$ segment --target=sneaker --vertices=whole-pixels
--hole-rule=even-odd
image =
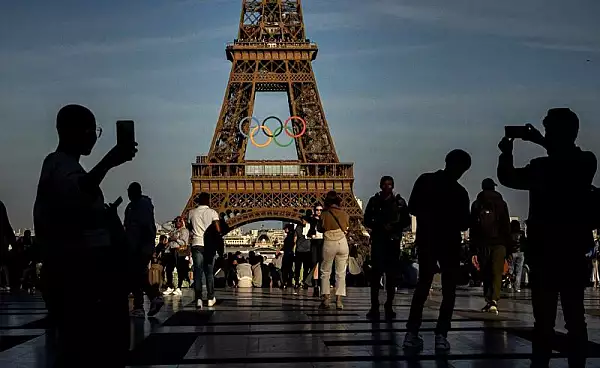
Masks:
[[[212,299],[208,300],[208,307],[213,307],[216,303],[216,298],[213,297]]]
[[[492,304],[489,309],[488,312],[494,314],[498,315],[499,313],[498,309],[496,304]]]
[[[491,303],[490,302],[486,302],[488,303],[480,310],[485,313],[489,312],[489,311],[491,307]]]
[[[169,288],[166,289],[163,293],[163,295],[172,295],[174,290],[173,289],[169,287]]]
[[[445,336],[438,334],[436,334],[435,339],[435,350],[438,351],[449,351],[450,349],[450,344]]]
[[[197,308],[199,309],[203,309],[203,303],[201,299],[198,299],[196,305]]]
[[[130,312],[130,316],[136,318],[145,318],[146,316],[144,309],[134,309],[134,310]]]
[[[180,288],[177,288],[173,293],[173,295],[177,296],[181,296],[182,294],[182,292]]]
[[[150,309],[148,313],[148,317],[152,317],[156,315],[164,305],[165,304],[162,298],[160,297],[156,297],[151,303]]]
[[[515,290],[516,293],[520,293],[521,291],[521,289],[515,289]]]
[[[403,343],[403,348],[406,349],[422,349],[423,347],[423,340],[421,336],[420,335],[409,332],[407,332]]]

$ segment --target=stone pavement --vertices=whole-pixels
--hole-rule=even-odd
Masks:
[[[436,356],[433,350],[433,330],[441,295],[435,291],[424,312],[423,335],[426,349],[417,357],[410,360],[401,349],[412,292],[408,290],[398,291],[395,306],[398,316],[394,321],[373,323],[366,320],[365,315],[369,307],[368,288],[349,288],[344,311],[318,311],[318,300],[309,296],[311,291],[300,292],[260,289],[246,291],[222,290],[217,292],[218,303],[216,307],[199,313],[193,308],[191,290],[186,290],[182,297],[166,297],[167,305],[154,319],[132,319],[132,348],[129,364],[133,367],[216,367],[262,367],[268,362],[279,368],[320,367],[529,367],[532,319],[529,291],[507,296],[500,303],[500,316],[480,313],[483,302],[480,289],[462,289],[458,293],[456,310],[449,338],[453,348],[447,356]],[[41,296],[24,296],[16,297],[3,294],[0,298],[0,367],[43,367],[46,354],[45,320],[46,312]],[[600,293],[590,289],[586,294],[587,317],[590,334],[590,353],[594,358],[588,359],[588,367],[600,367],[600,318]],[[551,367],[566,367],[566,361],[560,356],[565,346],[562,313],[557,321],[556,356]]]

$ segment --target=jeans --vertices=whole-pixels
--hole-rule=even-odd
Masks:
[[[511,275],[515,277],[514,287],[516,290],[520,290],[522,275],[523,267],[525,258],[523,252],[516,252],[512,254],[512,262],[510,270]]]
[[[424,246],[418,250],[419,276],[416,288],[412,299],[410,313],[407,325],[407,331],[418,334],[421,325],[424,305],[429,295],[434,275],[438,272],[437,265],[438,261],[440,267],[442,279],[442,295],[443,297],[441,305],[435,333],[446,336],[451,326],[451,321],[454,309],[456,296],[456,280],[460,267],[460,251],[458,246],[453,247],[453,244],[442,244],[446,247],[433,248]]]
[[[346,272],[348,263],[349,249],[346,238],[345,237],[340,240],[335,241],[327,240],[324,241],[323,252],[323,258],[320,271],[321,281],[321,292],[325,295],[330,295],[330,278],[334,261],[335,259],[335,262],[336,296],[346,296]]]
[[[399,259],[400,257],[400,240],[374,240],[372,244],[372,270],[370,284],[371,282],[371,308],[376,310],[379,306],[379,293],[381,277],[385,274],[386,278],[386,308],[392,308],[400,265]]]
[[[301,285],[301,281],[305,283],[308,279],[309,273],[312,268],[312,252],[296,252],[295,257],[295,284],[297,288]],[[302,281],[300,278],[302,270],[303,275],[302,276]]]
[[[205,276],[207,292],[207,299],[210,300],[214,298],[214,265],[215,259],[214,255],[205,258],[205,252],[203,247],[192,247],[192,255],[194,279],[195,300],[202,300],[202,275]]]
[[[169,288],[174,288],[173,279],[173,274],[175,267],[175,254],[173,253],[164,253],[162,257],[162,262],[165,270],[166,278],[166,287]]]

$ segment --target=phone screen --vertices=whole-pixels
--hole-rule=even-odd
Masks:
[[[117,145],[130,145],[135,143],[135,134],[134,121],[130,120],[121,120],[116,122],[117,134]]]
[[[515,138],[522,139],[526,137],[529,130],[528,126],[505,126],[505,136],[508,138]]]

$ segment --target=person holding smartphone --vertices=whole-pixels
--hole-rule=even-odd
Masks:
[[[597,167],[597,157],[591,152],[580,149],[576,144],[579,128],[579,120],[576,114],[568,108],[555,108],[549,110],[543,121],[545,132],[544,136],[530,124],[526,125],[526,130],[519,136],[511,135],[509,130],[499,144],[500,154],[497,171],[497,175],[501,184],[509,188],[528,191],[530,199],[527,227],[530,252],[528,263],[530,270],[533,314],[535,319],[533,346],[532,367],[547,367],[552,354],[552,345],[559,293],[567,331],[569,367],[584,367],[586,363],[587,345],[588,339],[584,305],[584,291],[588,281],[586,253],[593,247],[593,211],[598,210],[591,205],[592,183]],[[547,156],[535,158],[525,167],[515,169],[513,161],[513,143],[516,137],[537,144],[547,149]],[[556,229],[569,229],[569,242],[565,245],[564,238],[556,236]],[[557,270],[568,270],[568,272],[557,272]]]
[[[88,172],[80,164],[80,157],[90,155],[102,131],[96,124],[95,115],[87,108],[80,105],[66,105],[57,114],[56,125],[59,140],[57,149],[45,158],[42,166],[34,208],[34,222],[37,238],[43,251],[44,296],[50,319],[59,336],[56,366],[90,366],[90,357],[94,357],[93,366],[117,366],[123,362],[129,346],[128,294],[126,288],[114,288],[121,284],[127,264],[107,265],[105,260],[114,258],[114,254],[125,252],[124,230],[116,212],[116,206],[106,206],[100,185],[110,170],[132,160],[137,152],[135,141],[117,145],[108,152],[93,169]],[[73,277],[72,269],[82,258],[86,263],[86,277]],[[68,227],[68,235],[56,230]],[[77,303],[73,303],[73,290],[76,290]]]

